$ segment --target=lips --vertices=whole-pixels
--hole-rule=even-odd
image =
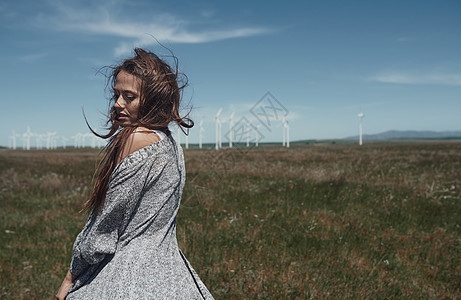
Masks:
[[[122,113],[118,114],[117,119],[121,119],[126,118],[124,119],[128,118],[128,116],[124,114],[120,114]]]

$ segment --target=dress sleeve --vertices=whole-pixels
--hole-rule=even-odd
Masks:
[[[114,254],[117,247],[118,240],[126,227],[138,202],[141,198],[145,188],[155,177],[159,170],[155,170],[162,166],[156,166],[154,157],[147,160],[141,159],[136,159],[136,157],[126,157],[114,171],[111,177],[108,189],[102,210],[98,215],[94,211],[90,216],[86,224],[75,240],[73,247],[73,252],[70,270],[73,275],[78,276],[91,266],[99,263],[105,259],[108,255]]]

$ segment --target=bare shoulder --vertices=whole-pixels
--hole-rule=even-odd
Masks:
[[[128,138],[121,155],[120,160],[121,160],[130,154],[151,144],[160,141],[160,137],[156,133],[149,129],[144,127],[138,127],[132,132]]]

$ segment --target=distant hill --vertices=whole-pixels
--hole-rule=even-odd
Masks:
[[[390,130],[392,131],[388,131],[376,134],[364,134],[363,137],[364,140],[381,140],[404,139],[442,139],[461,138],[461,131],[445,131],[441,132],[429,131],[414,131],[410,130],[406,131]],[[350,140],[358,140],[358,135],[357,136],[347,137],[343,139]]]

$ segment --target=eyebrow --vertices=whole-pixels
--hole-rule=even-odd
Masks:
[[[131,90],[126,89],[122,90],[120,90],[114,87],[113,90],[119,92],[126,93],[130,93],[136,95],[137,95],[137,93]]]

